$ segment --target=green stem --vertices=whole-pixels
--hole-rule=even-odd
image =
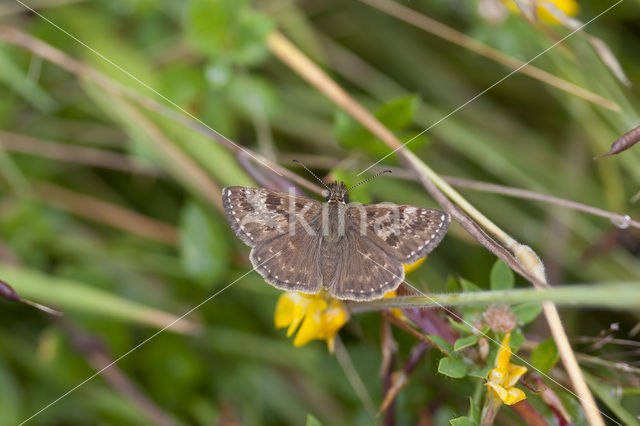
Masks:
[[[640,309],[640,282],[621,282],[595,285],[579,285],[563,286],[546,289],[525,288],[521,289],[441,294],[433,294],[425,296],[405,296],[380,299],[368,302],[351,303],[350,307],[353,312],[372,311],[396,308],[427,308],[431,307],[498,303],[507,304],[550,301],[560,305],[585,306],[619,309]]]

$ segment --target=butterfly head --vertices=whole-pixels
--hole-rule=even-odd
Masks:
[[[329,188],[329,193],[326,199],[328,203],[347,203],[349,202],[348,198],[347,189],[343,181],[337,182],[336,180]]]

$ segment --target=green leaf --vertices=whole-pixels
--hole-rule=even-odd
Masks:
[[[237,37],[237,49],[231,50],[232,57],[239,65],[249,65],[256,64],[268,57],[268,51],[264,45],[264,41],[267,35],[275,28],[275,24],[271,18],[266,14],[261,13],[249,8],[245,8],[242,12],[238,21],[236,33]]]
[[[462,349],[475,345],[478,341],[478,336],[476,335],[471,335],[469,336],[457,339],[454,344],[454,351],[459,351]]]
[[[525,303],[512,307],[512,312],[515,313],[518,318],[519,323],[524,325],[529,323],[536,319],[542,310],[542,305],[538,303]]]
[[[199,325],[186,319],[178,321],[178,317],[170,313],[149,307],[143,304],[120,297],[80,282],[49,276],[30,269],[0,265],[0,277],[14,288],[23,298],[32,300],[65,312],[74,312],[94,316],[98,316],[135,323],[148,325],[162,329],[169,323],[176,322],[167,330],[181,333],[197,331]]]
[[[443,357],[440,361],[438,367],[438,372],[444,375],[454,378],[463,378],[467,374],[469,367],[462,359],[455,357]]]
[[[470,281],[467,280],[461,277],[460,282],[463,292],[472,292],[481,291],[482,289],[478,286]]]
[[[473,333],[473,330],[471,326],[466,321],[464,322],[459,322],[447,315],[447,319],[450,325],[458,332],[464,334],[469,334]]]
[[[456,418],[450,420],[450,424],[453,426],[473,426],[477,425],[476,421],[475,423],[471,418],[465,416]]]
[[[305,426],[322,426],[322,423],[318,420],[311,414],[307,414],[306,422]]]
[[[337,139],[347,148],[357,148],[362,149],[376,156],[383,156],[389,153],[389,148],[359,123],[343,111],[339,110],[335,114],[334,125]],[[418,96],[408,96],[392,100],[378,109],[376,116],[387,128],[394,132],[401,130],[405,127],[410,124],[414,114],[420,103]],[[421,141],[415,140],[412,141],[411,148],[414,149],[424,143],[425,138],[417,138]],[[411,135],[407,140],[411,139],[416,135]]]
[[[544,374],[547,374],[559,359],[559,354],[555,342],[553,338],[548,338],[540,343],[533,351],[531,355],[531,363],[535,368]]]
[[[435,335],[427,335],[426,337],[435,344],[450,354],[454,352],[452,345],[442,337]]]
[[[335,114],[334,123],[334,131],[339,142],[346,148],[355,148],[363,150],[375,156],[385,156],[390,152],[389,148],[382,142],[376,138],[365,128],[349,115],[339,109]]]
[[[335,112],[334,123],[334,128],[336,137],[344,146],[352,148],[360,147],[364,147],[370,144],[374,139],[371,133],[369,132],[361,125],[349,115],[341,110]]]
[[[491,270],[490,275],[490,288],[493,290],[505,290],[510,289],[514,287],[514,282],[515,278],[513,272],[502,260],[498,259],[494,264]]]
[[[226,238],[227,233],[223,226],[221,221],[212,220],[203,209],[190,201],[183,209],[180,222],[180,248],[181,262],[186,273],[206,286],[210,286],[226,275],[229,269],[229,255],[230,251],[228,242]]]
[[[452,275],[448,275],[445,283],[444,290],[446,292],[458,292],[461,290],[461,286],[456,278]]]
[[[382,124],[383,124],[390,130],[394,132],[405,128],[410,124],[416,111],[420,104],[420,98],[416,94],[403,97],[397,98],[390,101],[378,109],[376,116]]]
[[[487,378],[487,377],[489,373],[492,368],[491,366],[487,366],[485,367],[481,367],[483,368],[477,367],[471,368],[469,372],[468,373],[469,376],[478,378],[483,379]]]
[[[236,109],[244,115],[248,120],[252,120],[254,117],[259,116],[271,117],[275,115],[279,109],[279,100],[277,95],[271,84],[266,80],[257,77],[243,76],[236,76],[230,87],[230,91],[232,103]]]
[[[511,333],[510,343],[509,345],[512,350],[513,354],[514,352],[515,354],[525,341],[525,339],[524,335],[521,330],[522,329],[516,328]]]
[[[480,399],[482,394],[481,389],[485,386],[480,382],[476,384],[476,390],[474,393],[474,397],[469,397],[470,406],[468,416],[476,425],[480,418],[481,407],[477,404],[476,398]]]
[[[20,95],[23,98],[42,113],[50,113],[55,110],[58,106],[57,102],[44,90],[37,85],[31,78],[29,78],[13,60],[4,49],[0,49],[0,82],[4,82]]]
[[[227,58],[240,65],[249,65],[257,63],[267,57],[267,51],[263,43],[266,36],[274,27],[274,23],[267,15],[256,11],[247,6],[247,0],[191,0],[189,10],[187,28],[190,42],[198,51],[213,58]]]

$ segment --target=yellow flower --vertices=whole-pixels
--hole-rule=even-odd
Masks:
[[[553,4],[558,9],[568,16],[575,16],[578,14],[579,8],[577,1],[573,0],[535,0],[538,15],[541,20],[547,23],[553,24],[557,24],[561,23],[542,5],[545,1]],[[507,8],[513,13],[519,13],[520,11],[513,0],[503,0],[506,4]]]
[[[415,262],[411,264],[407,265],[403,265],[405,273],[406,274],[408,274],[412,272],[418,268],[426,259],[426,257],[422,257],[424,258],[419,259]]]
[[[327,299],[324,293],[312,295],[290,292],[284,292],[278,299],[274,315],[274,323],[276,328],[288,327],[287,338],[297,332],[293,342],[294,346],[300,347],[315,339],[321,339],[326,341],[330,353],[334,352],[335,337],[337,333],[349,319],[350,315],[343,303],[336,299]],[[410,265],[405,265],[405,274],[417,269],[426,259],[422,258]],[[404,318],[400,309],[392,309],[393,313],[400,318]],[[396,297],[396,291],[386,293],[384,297]]]
[[[349,319],[349,314],[342,302],[336,299],[326,300],[323,293],[312,295],[298,293],[284,292],[278,300],[274,316],[275,328],[289,327],[286,333],[288,337],[298,330],[293,342],[294,346],[299,347],[315,339],[322,339],[326,341],[329,352],[333,353],[336,334]]]
[[[510,332],[505,335],[496,359],[495,368],[491,370],[488,377],[488,381],[485,385],[489,387],[489,397],[494,398],[498,398],[504,403],[508,405],[512,405],[526,398],[525,394],[522,390],[515,387],[521,376],[526,373],[528,368],[509,363],[512,353],[509,347],[510,336]]]

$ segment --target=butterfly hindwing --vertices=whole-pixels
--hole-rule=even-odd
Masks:
[[[310,294],[318,293],[322,287],[322,278],[319,265],[320,240],[307,232],[303,231],[291,236],[287,235],[279,236],[265,243],[258,244],[251,250],[250,259],[253,265],[266,281],[277,288],[288,291],[293,291]]]
[[[404,270],[401,262],[388,256],[382,248],[365,236],[361,236],[358,230],[354,227],[348,227],[345,234],[346,238],[342,239],[334,249],[339,251],[341,255],[335,267],[335,271],[330,282],[325,282],[331,295],[336,298],[362,301],[371,300],[382,297],[386,293],[396,289],[404,279]]]
[[[318,215],[321,208],[321,203],[315,200],[262,188],[254,188],[234,186],[223,189],[223,205],[228,220],[236,234],[249,246],[254,246],[259,243],[270,240],[278,236],[288,235],[293,230],[300,228],[304,231],[310,221]],[[291,221],[296,221],[292,225]]]
[[[410,264],[425,256],[438,245],[446,233],[450,223],[450,217],[447,213],[437,209],[423,208],[407,205],[398,205],[389,203],[351,206],[348,213],[353,223],[366,228],[366,235],[389,255],[404,264]]]

